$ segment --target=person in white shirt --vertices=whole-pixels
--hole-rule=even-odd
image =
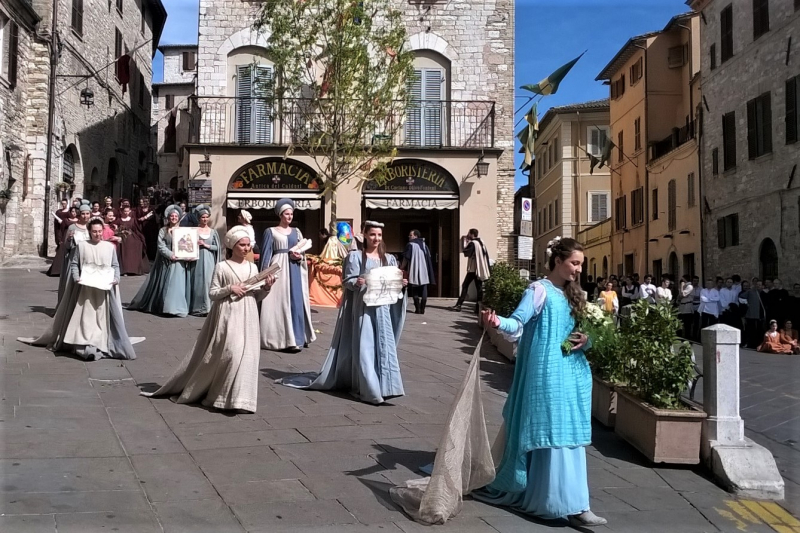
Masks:
[[[699,311],[701,315],[701,329],[715,324],[718,322],[720,296],[719,292],[715,287],[715,283],[713,279],[707,279],[705,287],[701,292],[700,298],[701,300]]]
[[[679,316],[682,322],[682,332],[683,338],[688,339],[694,338],[694,287],[691,282],[689,275],[683,275],[680,281],[679,290]]]
[[[656,294],[655,298],[657,303],[661,303],[663,302],[668,303],[672,301],[671,280],[667,277],[663,277],[661,286],[656,289]]]
[[[724,324],[734,327],[740,328],[741,324],[737,325],[733,307],[734,303],[738,309],[738,293],[734,290],[732,277],[725,280],[725,286],[719,289],[720,303],[719,301],[720,321]]]
[[[647,300],[651,304],[656,304],[656,296],[657,290],[656,286],[652,282],[652,276],[646,275],[644,279],[644,283],[640,285],[640,297]]]

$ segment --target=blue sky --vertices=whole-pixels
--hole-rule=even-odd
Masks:
[[[546,97],[539,103],[539,118],[551,107],[607,97],[609,88],[594,80],[600,71],[631,36],[663,28],[671,17],[688,10],[684,0],[516,0],[516,43],[515,86],[537,83],[563,64],[571,60],[585,50],[585,54],[561,84],[557,94]],[[161,44],[197,43],[198,0],[163,0],[168,13],[167,23],[161,40]],[[154,60],[154,81],[161,81],[163,73],[163,60],[159,52]],[[515,110],[522,105],[530,93],[516,89]],[[527,178],[518,172],[516,179],[517,188],[527,182]],[[521,162],[522,154],[515,154],[517,167]],[[517,120],[524,115],[523,111],[516,115]]]

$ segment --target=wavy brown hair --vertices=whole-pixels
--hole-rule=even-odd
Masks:
[[[579,320],[584,313],[586,302],[583,291],[578,281],[570,281],[564,288],[564,294],[571,308],[571,313],[576,320]],[[549,259],[548,265],[551,272],[555,269],[556,259],[560,259],[565,262],[574,252],[578,251],[582,252],[583,248],[581,244],[575,240],[570,238],[563,238],[552,247],[552,253]]]
[[[386,247],[382,239],[378,245],[377,250],[380,260],[381,266],[387,266],[388,262],[386,258]],[[380,229],[382,234],[384,228],[380,226],[365,225],[364,232],[365,241],[363,253],[362,262],[365,269],[366,263],[366,236],[371,229]]]

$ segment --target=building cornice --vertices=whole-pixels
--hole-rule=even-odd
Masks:
[[[7,9],[18,24],[23,23],[28,31],[33,32],[38,23],[42,20],[31,4],[24,0],[8,0],[8,2],[4,4],[5,9]]]

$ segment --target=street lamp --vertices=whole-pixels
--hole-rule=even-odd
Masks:
[[[210,176],[211,169],[212,165],[208,154],[206,152],[204,160],[199,161],[199,171],[192,177],[195,177],[200,174],[204,174],[206,177]]]
[[[479,179],[488,175],[489,166],[489,162],[484,160],[484,156],[482,154],[476,164],[477,175]]]
[[[94,94],[92,90],[87,87],[81,90],[80,95],[80,103],[87,106],[89,109],[94,103]]]

